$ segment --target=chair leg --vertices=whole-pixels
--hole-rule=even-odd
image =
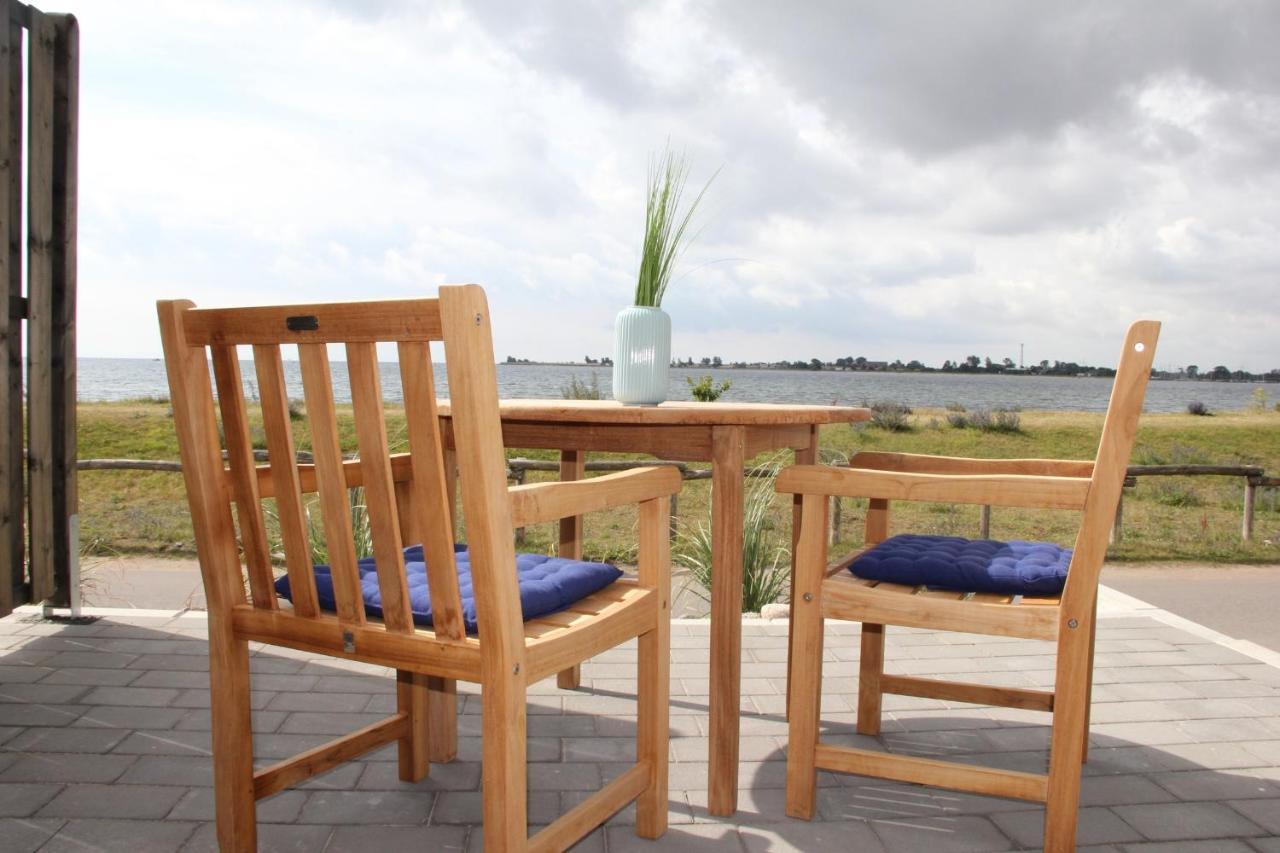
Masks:
[[[815,810],[816,788],[816,749],[818,738],[823,648],[823,621],[817,600],[794,605],[790,642],[791,669],[788,694],[790,710],[787,764],[786,814],[790,816],[807,820],[812,819]]]
[[[639,637],[637,747],[637,760],[650,764],[649,787],[638,797],[636,831],[641,838],[656,839],[665,833],[668,823],[669,691],[670,629],[668,612],[664,610],[655,628]]]
[[[882,713],[882,697],[881,678],[884,668],[885,625],[863,623],[861,627],[861,642],[859,680],[859,692],[857,708],[857,731],[861,734],[874,736],[880,734]]]
[[[1084,735],[1081,750],[1081,763],[1087,763],[1089,750],[1089,735],[1091,715],[1092,695],[1094,672],[1094,655],[1096,642],[1097,606],[1095,598],[1093,613],[1093,618],[1090,625],[1087,678],[1084,719]]]
[[[447,763],[453,761],[457,754],[457,706],[456,681],[428,675],[426,682],[428,689],[428,726],[430,730],[428,741],[429,760],[436,763]]]
[[[1087,737],[1087,716],[1090,675],[1085,669],[1089,661],[1089,636],[1086,632],[1078,641],[1060,641],[1056,670],[1052,736],[1046,807],[1044,848],[1047,853],[1057,853],[1074,850],[1077,827],[1083,745]]]
[[[409,732],[399,742],[399,779],[408,782],[419,782],[429,774],[429,693],[426,676],[403,670],[397,670],[397,710],[408,715],[410,722]]]
[[[219,849],[228,853],[249,853],[256,850],[256,804],[253,779],[252,726],[250,707],[250,679],[247,642],[232,636],[229,628],[221,625],[222,619],[211,619],[209,636],[212,734],[216,830]]]
[[[522,675],[512,675],[509,668],[505,673],[500,670],[482,683],[482,773],[483,833],[484,849],[490,853],[513,853],[526,849],[528,837],[527,814],[527,755],[526,684]]]

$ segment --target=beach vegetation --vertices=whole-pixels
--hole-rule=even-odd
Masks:
[[[700,402],[715,402],[732,387],[729,379],[716,383],[711,375],[704,375],[695,382],[691,376],[684,379],[689,387],[693,400]]]

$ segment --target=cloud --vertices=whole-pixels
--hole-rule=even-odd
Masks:
[[[974,352],[1007,355],[1025,340],[1052,358],[1110,363],[1126,320],[1150,314],[1167,320],[1159,364],[1220,363],[1262,371],[1280,364],[1275,303],[1280,247],[1280,7],[1265,2],[1009,3],[809,3],[794,8],[750,0],[709,4],[663,0],[632,4],[284,0],[131,1],[78,8],[82,26],[81,351],[87,355],[156,355],[152,300],[186,295],[205,305],[426,293],[444,281],[480,281],[494,301],[499,354],[559,359],[609,351],[613,316],[627,301],[637,262],[647,158],[668,141],[688,153],[696,186],[720,169],[699,218],[701,230],[668,297],[679,353],[749,359],[849,356],[940,361]]]

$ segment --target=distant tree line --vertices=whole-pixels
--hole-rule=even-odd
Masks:
[[[707,367],[711,368],[875,372],[901,372],[1067,376],[1113,377],[1115,368],[1081,364],[1071,361],[1045,360],[1020,367],[1009,357],[998,360],[971,355],[959,360],[945,360],[941,368],[928,366],[916,359],[904,362],[898,358],[892,362],[872,360],[862,356],[848,356],[829,361],[816,358],[767,362],[726,361],[718,356],[674,358],[671,366],[679,368]],[[1222,364],[1203,372],[1196,364],[1173,370],[1153,370],[1152,377],[1158,379],[1183,379],[1201,381],[1280,382],[1280,367],[1259,374],[1230,369]],[[585,364],[592,366],[612,366],[612,359],[606,355],[596,359],[586,355]],[[509,356],[505,359],[507,364],[534,364],[531,360]]]

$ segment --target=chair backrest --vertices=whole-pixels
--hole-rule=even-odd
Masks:
[[[1128,328],[1114,382],[1088,492],[1063,595],[1064,611],[1074,612],[1082,607],[1092,607],[1116,509],[1121,496],[1151,370],[1161,323],[1154,321],[1137,321]]]
[[[201,310],[188,301],[161,301],[158,308],[175,421],[196,540],[212,620],[227,619],[237,604],[277,611],[263,500],[273,497],[295,616],[319,616],[304,494],[317,491],[332,578],[337,617],[344,627],[367,625],[357,566],[348,489],[363,486],[386,631],[413,631],[402,546],[423,543],[436,633],[457,640],[464,633],[453,545],[453,504],[446,476],[446,454],[438,416],[430,343],[442,341],[452,398],[453,426],[479,622],[487,642],[522,638],[511,525],[488,306],[478,285],[441,286],[438,299],[426,299]],[[391,455],[385,420],[376,344],[396,344],[407,425],[408,453]],[[297,345],[314,464],[298,464],[281,347]],[[342,454],[329,354],[330,345],[344,345],[359,458],[347,461]],[[238,347],[251,347],[270,465],[255,464]],[[217,391],[216,402],[210,380],[210,360]]]

